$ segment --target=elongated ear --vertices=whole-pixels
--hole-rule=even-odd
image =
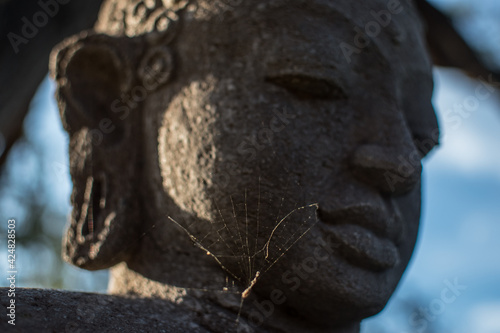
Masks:
[[[70,135],[70,171],[73,183],[72,202],[73,208],[66,235],[63,241],[63,257],[69,262],[82,268],[93,270],[107,268],[125,260],[137,242],[141,228],[141,218],[140,205],[136,199],[140,182],[141,166],[139,155],[141,143],[141,126],[140,103],[127,104],[124,100],[135,80],[132,69],[137,67],[132,46],[123,39],[102,35],[92,35],[85,33],[65,41],[52,52],[51,73],[57,83],[56,94],[64,127]]]
[[[52,53],[50,66],[51,74],[58,84],[57,94],[60,112],[64,127],[69,132],[77,131],[84,126],[96,127],[96,123],[105,116],[114,119],[119,115],[110,108],[113,101],[129,90],[133,79],[131,68],[133,59],[128,59],[124,57],[126,47],[119,38],[114,38],[104,35],[93,35],[85,32],[77,36],[66,40],[55,48]]]

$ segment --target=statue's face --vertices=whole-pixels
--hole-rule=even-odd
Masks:
[[[304,316],[318,320],[349,320],[362,318],[380,311],[394,290],[410,258],[416,239],[420,213],[420,159],[434,144],[437,125],[431,103],[432,83],[431,70],[416,20],[406,2],[374,38],[368,46],[357,47],[354,26],[376,21],[369,11],[388,10],[384,1],[363,5],[321,5],[319,1],[300,8],[292,5],[262,11],[240,7],[221,16],[195,17],[200,11],[186,13],[183,31],[172,47],[178,60],[174,81],[147,98],[144,109],[155,120],[146,124],[147,150],[156,152],[148,164],[161,175],[151,178],[160,194],[156,204],[150,205],[164,225],[172,225],[168,215],[186,228],[207,250],[216,255],[229,274],[247,284],[261,271],[253,290],[261,299],[270,299],[273,290],[280,290],[286,300],[283,306],[293,308]],[[351,23],[338,11],[345,6],[346,15],[358,18]],[[346,57],[346,44],[358,50]]]
[[[201,0],[181,13],[182,24],[174,25],[174,14],[165,10],[160,2],[130,1],[106,2],[103,12],[117,16],[100,22],[99,34],[82,34],[63,43],[55,53],[52,71],[58,82],[58,94],[63,122],[70,135],[73,213],[66,238],[65,255],[69,262],[88,269],[101,269],[138,255],[129,243],[141,230],[143,220],[156,224],[152,236],[166,253],[188,253],[178,235],[189,237],[213,257],[230,278],[238,280],[243,288],[250,287],[257,296],[318,323],[335,324],[362,319],[381,310],[394,290],[410,258],[417,234],[420,212],[421,158],[433,148],[438,137],[437,122],[430,102],[432,90],[431,68],[423,43],[418,19],[407,1],[292,0],[219,2]],[[127,102],[131,109],[116,106],[116,97],[125,91],[144,91],[141,101]],[[163,63],[168,76],[148,76],[147,69],[157,74]],[[182,29],[172,43],[173,34],[169,24]],[[145,84],[145,78],[162,78],[155,84]],[[182,8],[184,2],[162,2]],[[133,17],[120,17],[125,11]],[[123,37],[123,30],[133,38]]]

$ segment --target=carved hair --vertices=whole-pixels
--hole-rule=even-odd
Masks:
[[[185,8],[189,2],[188,0],[134,0],[130,1],[118,0],[110,0],[105,2],[100,12],[99,18],[94,29],[98,32],[103,32],[109,35],[134,37],[144,35],[148,38],[151,43],[157,44],[159,43],[168,44],[173,38],[178,29],[178,23],[179,19],[178,12]]]

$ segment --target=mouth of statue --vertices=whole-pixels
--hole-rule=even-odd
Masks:
[[[318,215],[324,230],[332,237],[332,241],[336,242],[338,250],[338,254],[352,264],[359,267],[378,272],[382,271],[395,267],[400,261],[399,251],[396,245],[400,242],[402,236],[403,226],[401,216],[394,210],[387,207],[368,204],[362,205],[354,205],[340,208],[330,211],[326,211],[319,208]]]
[[[103,228],[102,213],[106,206],[106,180],[104,176],[91,177],[93,176],[87,178],[86,186],[80,214],[80,220],[78,224],[80,242],[82,243],[86,241],[95,239]]]

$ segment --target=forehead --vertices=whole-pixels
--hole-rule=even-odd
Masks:
[[[193,49],[193,44],[205,56],[198,60],[202,63],[209,60],[212,66],[220,62],[226,67],[241,61],[265,63],[270,59],[274,62],[281,62],[292,56],[295,65],[301,65],[297,62],[338,70],[355,80],[355,73],[383,70],[387,76],[403,76],[407,73],[418,71],[430,77],[430,62],[427,56],[423,42],[421,25],[411,3],[401,0],[377,1],[317,0],[267,1],[237,1],[238,6],[217,5],[218,2],[200,2],[195,9],[188,7],[183,17],[185,21],[185,28],[179,39],[179,47]],[[371,33],[374,28],[379,30],[375,34]],[[381,24],[376,20],[387,20]]]
[[[199,31],[188,29],[188,33],[202,36],[204,31],[210,31],[213,38],[222,39],[226,36],[242,42],[248,33],[255,35],[259,30],[253,29],[241,30],[237,26],[248,25],[260,26],[265,34],[276,34],[279,30],[292,32],[299,48],[301,39],[315,40],[329,49],[329,53],[338,55],[341,50],[341,43],[347,44],[357,51],[372,51],[393,62],[409,57],[411,62],[422,59],[420,51],[425,48],[421,40],[422,28],[411,0],[247,0],[167,0],[159,1],[137,0],[109,0],[104,2],[96,27],[97,31],[113,35],[137,36],[147,32],[148,28],[157,16],[164,14],[175,21],[178,13],[183,17],[184,23],[199,25]],[[412,44],[413,53],[404,53],[404,44]],[[359,48],[359,41],[364,42],[362,38],[369,40],[369,46]],[[198,43],[203,42],[203,38],[193,38]],[[184,38],[186,43],[192,38]],[[400,46],[398,51],[393,51]]]
[[[314,76],[321,71],[320,77],[337,77],[355,92],[361,94],[365,92],[385,98],[398,101],[406,112],[418,117],[425,113],[434,118],[429,101],[433,90],[431,63],[425,47],[422,25],[415,9],[410,1],[401,0],[367,1],[328,0],[257,1],[247,0],[232,8],[218,7],[212,2],[204,8],[200,7],[183,15],[186,20],[185,28],[179,39],[178,47],[187,51],[181,53],[193,59],[193,44],[198,51],[195,61],[190,61],[188,67],[196,74],[209,72],[241,79],[272,74],[274,70],[294,71]],[[346,46],[354,50],[348,59],[342,47]],[[360,43],[362,38],[368,39],[367,45]]]
[[[422,41],[422,27],[415,9],[410,1],[402,0],[368,0],[362,1],[334,0],[313,0],[261,1],[257,0],[235,1],[238,6],[218,5],[216,3],[228,3],[226,1],[199,2],[197,15],[186,15],[188,20],[199,20],[213,26],[209,29],[212,38],[230,40],[240,46],[253,37],[272,35],[276,42],[290,40],[295,42],[295,48],[299,49],[306,43],[315,43],[334,57],[345,56],[342,46],[348,46],[363,58],[363,53],[373,52],[391,62],[407,59],[412,62],[426,60],[423,56],[425,48]],[[404,52],[409,44],[413,52]]]

